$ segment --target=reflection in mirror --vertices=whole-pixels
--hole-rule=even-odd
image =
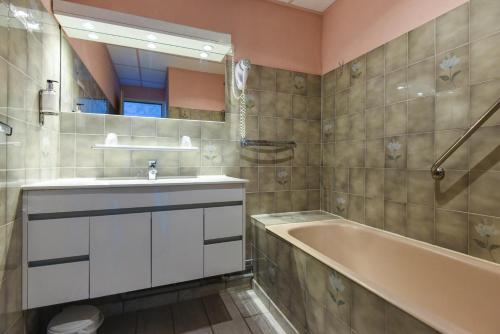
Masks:
[[[217,121],[225,121],[225,60],[232,49],[229,35],[114,12],[100,10],[97,15],[92,7],[56,0],[54,3],[55,13],[65,32],[62,42],[62,57],[63,75],[61,79],[62,103],[62,111],[121,115],[159,118],[163,117]],[[131,22],[129,27],[125,22]]]

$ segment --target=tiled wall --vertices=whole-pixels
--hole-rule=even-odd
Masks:
[[[495,115],[479,130],[444,165],[447,174],[443,181],[433,181],[429,170],[435,159],[500,97],[500,21],[496,18],[500,12],[500,1],[472,0],[458,8],[390,42],[323,76],[322,140],[323,144],[322,208],[359,222],[492,261],[500,262],[500,191],[500,156],[499,152],[500,114]]]
[[[274,69],[253,65],[248,81],[247,114],[246,128],[247,138],[255,139],[296,141],[297,145],[295,149],[270,150],[264,149],[246,148],[241,151],[241,177],[251,181],[247,186],[247,209],[249,214],[295,211],[319,209],[320,200],[320,181],[321,85],[321,81],[319,76]]]
[[[225,119],[225,111],[220,111],[204,110],[187,108],[175,107],[169,107],[168,112],[168,118],[181,119],[201,120],[210,121],[216,121],[223,122]]]
[[[46,87],[46,79],[60,80],[60,32],[58,26],[39,1],[0,0],[0,119],[13,127],[13,136],[0,140],[0,333],[23,333],[25,327],[35,323],[34,313],[21,314],[21,239],[20,186],[25,183],[58,177],[59,117],[49,116],[45,118],[45,125],[40,126],[38,120],[38,91]],[[15,17],[16,11],[21,11],[29,15],[22,15]]]
[[[262,224],[254,222],[255,244],[258,254],[254,263],[254,278],[265,293],[292,324],[299,333],[321,334],[326,333],[368,333],[372,334],[383,333],[410,333],[433,334],[438,333],[431,328],[344,276],[299,249],[266,231]]]

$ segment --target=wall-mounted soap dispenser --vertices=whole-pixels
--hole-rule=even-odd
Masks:
[[[39,105],[40,109],[40,122],[43,126],[44,120],[45,115],[59,115],[59,96],[56,91],[54,87],[54,83],[58,83],[58,81],[52,80],[47,80],[47,88],[40,91]]]

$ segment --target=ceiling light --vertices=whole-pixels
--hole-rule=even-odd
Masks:
[[[152,34],[148,34],[150,35],[147,35],[147,38],[152,41],[154,41],[158,38],[154,35]]]
[[[148,42],[147,47],[151,49],[155,49],[158,47],[153,43],[149,43]]]
[[[210,45],[204,45],[203,48],[205,51],[212,51],[213,49],[214,48]]]
[[[201,58],[208,58],[209,54],[208,56],[208,53],[204,52],[201,52],[200,55]]]
[[[93,33],[89,33],[88,36],[89,38],[95,40],[99,39],[99,36],[97,34]]]
[[[96,27],[90,22],[85,22],[82,24],[83,28],[90,30],[94,29]]]
[[[405,86],[398,86],[397,88],[398,90],[402,90],[405,89]]]
[[[425,94],[421,92],[418,92],[417,94],[418,96],[422,96]]]

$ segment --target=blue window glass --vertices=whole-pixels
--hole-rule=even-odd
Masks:
[[[108,112],[108,104],[107,100],[103,99],[81,98],[77,102],[81,104],[81,111],[87,113],[103,114],[107,114]]]
[[[128,101],[124,101],[123,106],[123,114],[127,116],[155,117],[160,118],[162,117],[162,111],[163,107],[162,104],[156,103],[138,102]]]

